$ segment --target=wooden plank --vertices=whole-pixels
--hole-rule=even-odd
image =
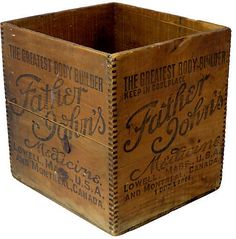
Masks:
[[[107,220],[109,211],[107,193],[109,185],[107,181],[108,175],[108,171],[103,169],[107,167],[107,162],[103,159],[107,157],[107,148],[84,137],[74,137],[67,141],[67,138],[61,139],[51,132],[59,130],[59,126],[46,120],[36,116],[30,112],[26,112],[21,116],[16,115],[8,104],[8,126],[10,130],[11,167],[12,173],[15,178],[57,202],[102,228],[108,231],[108,224]],[[41,140],[45,135],[50,136],[45,140]],[[99,163],[100,167],[96,167]]]

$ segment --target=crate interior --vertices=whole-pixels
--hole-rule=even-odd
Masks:
[[[42,33],[101,51],[112,53],[118,52],[148,45],[200,32],[213,30],[221,27],[213,24],[193,20],[173,15],[116,3],[100,5],[76,9],[36,16],[12,21],[10,22],[18,26]]]

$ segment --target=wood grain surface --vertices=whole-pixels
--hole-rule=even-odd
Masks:
[[[185,204],[219,188],[222,176],[227,92],[227,85],[230,50],[230,29],[226,27],[126,5],[111,3],[10,21],[1,24],[4,74],[11,166],[13,176],[20,181],[43,194],[113,235],[118,235],[163,215]]]

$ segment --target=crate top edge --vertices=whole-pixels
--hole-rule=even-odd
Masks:
[[[113,53],[110,55],[114,58],[118,58],[123,56],[137,53],[141,51],[147,50],[158,47],[159,48],[164,45],[173,43],[174,41],[183,40],[183,41],[186,40],[194,38],[211,34],[215,33],[220,32],[228,31],[230,34],[231,36],[231,29],[228,27],[222,26],[222,28],[220,28],[217,30],[211,30],[211,31],[195,33],[187,36],[183,36],[164,41],[151,44],[135,48],[122,51]]]
[[[108,57],[116,58],[117,56],[129,54],[143,50],[166,44],[182,38],[188,38],[195,37],[201,35],[210,34],[214,32],[224,31],[227,30],[231,32],[231,30],[229,27],[209,22],[185,17],[177,15],[170,13],[157,11],[155,10],[122,3],[118,2],[110,2],[106,3],[91,5],[59,11],[42,14],[16,19],[8,20],[0,23],[0,30],[5,25],[26,31],[37,35],[37,34],[46,38],[67,44],[85,51],[99,55],[107,58]],[[150,13],[157,13],[165,15],[166,14],[175,17],[179,17],[183,19],[188,20],[210,26],[212,26],[214,29],[204,31],[200,31],[186,36],[183,36],[159,42],[152,43],[147,45],[119,51],[112,53],[104,51],[87,46],[56,37],[40,32],[23,27],[19,26],[13,22],[44,16],[69,12],[76,11],[83,9],[89,9],[99,7],[110,7],[108,6],[117,7],[122,7],[139,10],[146,11]]]
[[[96,8],[115,7],[122,7],[125,9],[131,9],[139,11],[145,11],[148,13],[156,13],[164,15],[167,15],[175,17],[180,17],[183,19],[201,23],[206,24],[210,26],[218,28],[223,27],[227,27],[222,25],[206,21],[194,19],[195,18],[190,18],[167,12],[160,11],[148,8],[136,6],[134,5],[121,3],[119,2],[109,2],[105,3],[97,4],[82,6],[77,8],[73,8],[62,10],[56,11],[40,14],[38,14],[30,16],[18,18],[4,21],[1,23],[11,23],[28,19],[46,16],[50,15],[54,15],[64,13],[74,12],[76,11],[90,9]]]

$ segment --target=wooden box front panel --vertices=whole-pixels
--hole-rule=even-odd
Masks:
[[[108,97],[107,70],[106,54],[98,53],[88,49],[84,49],[69,43],[8,24],[3,24],[2,29],[4,69],[10,147],[12,174],[19,180],[93,222],[105,230],[109,230],[109,204],[108,193],[109,189],[108,178],[108,109],[107,105]]]
[[[222,168],[225,121],[230,39],[230,31],[226,28],[217,31],[193,35],[156,45],[116,55],[117,97],[118,150],[117,154],[118,162],[118,212],[119,220],[117,231],[122,232],[168,212],[192,200],[220,187]]]

